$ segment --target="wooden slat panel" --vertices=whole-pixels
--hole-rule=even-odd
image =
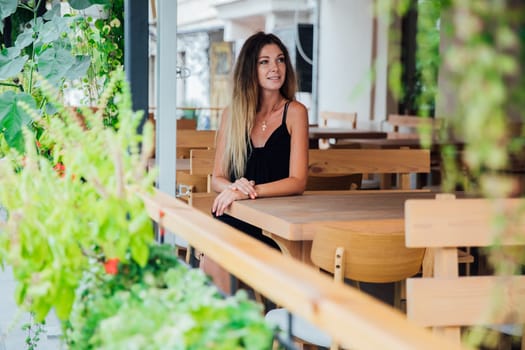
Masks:
[[[211,148],[215,147],[215,138],[216,132],[212,130],[195,130],[181,129],[177,131],[177,147],[188,148]]]
[[[189,199],[189,205],[193,207],[206,214],[211,215],[211,210],[213,202],[217,194],[215,193],[211,193],[208,192],[204,193],[192,193]]]
[[[430,153],[428,150],[406,149],[387,150],[367,149],[330,149],[328,150],[309,150],[309,172],[314,175],[329,174],[373,173],[426,173],[430,172]]]
[[[507,218],[525,205],[525,200],[519,199],[487,200],[488,199],[460,199],[443,201],[435,200],[408,200],[405,204],[406,232],[406,242],[409,247],[450,247],[473,246],[487,246],[494,243],[497,232],[494,228],[494,215],[498,213],[506,214]],[[516,244],[525,244],[525,218],[522,214],[518,222],[509,222],[508,234],[498,238],[498,242],[509,245]]]
[[[176,123],[177,130],[184,129],[192,130],[196,130],[197,125],[197,121],[194,119],[178,119]]]
[[[424,117],[404,115],[396,115],[392,114],[388,116],[387,121],[390,125],[395,126],[400,126],[405,127],[416,128],[422,124],[427,124],[432,125],[434,119]]]
[[[215,149],[192,149],[190,152],[190,174],[195,175],[207,175],[212,174],[213,168],[214,163]]]
[[[309,150],[309,172],[313,175],[328,175],[366,173],[426,173],[430,171],[430,154],[428,150],[422,150],[404,149],[400,150],[342,149],[332,149],[328,150]],[[208,174],[212,173],[215,150],[192,150],[190,155],[191,161],[191,174]]]
[[[407,305],[407,317],[424,326],[468,325],[485,324],[525,324],[525,276],[510,276],[506,277],[488,276],[471,276],[473,277],[445,278],[412,278],[407,280],[407,292],[410,301]],[[503,298],[506,302],[497,302]],[[491,305],[494,310],[490,309]]]

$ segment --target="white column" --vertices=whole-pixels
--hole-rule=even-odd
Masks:
[[[159,190],[175,197],[176,191],[176,83],[177,77],[176,73],[177,57],[176,37],[177,27],[177,1],[169,0],[158,0],[157,17],[157,102],[156,125],[156,164],[159,169],[159,175],[157,183]],[[166,242],[173,236],[167,234]],[[174,243],[171,238],[169,243]],[[176,244],[180,244],[178,240]]]
[[[327,110],[358,113],[358,127],[365,127],[378,128],[384,112],[386,84],[386,62],[385,37],[387,29],[383,24],[378,26],[378,42],[382,47],[378,47],[378,60],[376,64],[376,72],[382,76],[376,76],[376,99],[374,121],[371,123],[370,97],[372,62],[371,56],[372,50],[372,0],[332,0],[320,2],[319,61],[318,90],[318,111]]]

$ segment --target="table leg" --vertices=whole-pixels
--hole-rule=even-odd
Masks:
[[[313,266],[310,256],[311,249],[312,245],[312,241],[290,241],[266,231],[263,230],[263,234],[269,237],[275,241],[283,253],[285,255],[290,256],[307,264]]]

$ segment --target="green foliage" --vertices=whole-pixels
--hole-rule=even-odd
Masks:
[[[38,323],[35,322],[33,314],[30,314],[30,321],[27,323],[22,325],[22,330],[26,331],[27,335],[25,341],[26,346],[27,346],[26,350],[35,350],[38,348],[38,344],[40,340],[41,334],[45,333],[45,321]]]
[[[451,162],[446,170],[445,184],[447,189],[454,188],[456,183],[464,183],[468,181],[471,190],[489,197],[507,196],[520,188],[516,180],[503,174],[515,164],[523,161],[524,132],[517,128],[525,119],[524,111],[525,101],[516,97],[525,94],[525,80],[521,71],[520,59],[525,51],[525,41],[518,33],[525,27],[522,20],[525,10],[525,6],[507,1],[463,2],[453,1],[450,9],[454,25],[452,31],[456,38],[451,44],[444,57],[444,62],[451,73],[457,92],[457,108],[452,115],[448,116],[456,136],[466,142],[463,160],[468,169],[467,178],[453,168],[458,165]]]
[[[143,266],[147,261],[147,246],[153,239],[151,221],[137,192],[151,189],[154,173],[145,174],[146,165],[152,145],[152,125],[146,125],[144,138],[135,132],[141,116],[132,112],[128,86],[124,82],[123,71],[116,71],[101,99],[101,110],[95,114],[88,110],[84,111],[84,127],[71,112],[54,100],[54,90],[43,81],[38,82],[42,84],[45,97],[59,109],[59,117],[46,117],[39,119],[36,111],[24,104],[24,109],[32,115],[42,129],[42,139],[46,140],[48,147],[46,155],[39,151],[31,134],[26,131],[26,154],[22,155],[13,149],[0,165],[0,201],[9,214],[0,237],[0,264],[7,263],[13,266],[14,275],[18,283],[16,300],[35,313],[38,321],[43,319],[53,306],[62,320],[68,317],[74,297],[74,292],[90,258],[117,258],[124,262],[131,259]],[[118,105],[120,125],[117,130],[103,126],[101,114],[106,103],[115,94]],[[115,88],[119,83],[122,87],[122,92]],[[141,153],[138,144],[143,143]]]
[[[48,106],[40,91],[41,87],[34,84],[34,75],[36,71],[58,90],[60,95],[63,89],[72,85],[83,89],[87,97],[84,102],[91,105],[97,102],[111,72],[121,67],[123,59],[123,35],[121,18],[123,11],[123,1],[99,1],[95,0],[71,1],[70,4],[73,8],[82,9],[93,4],[104,4],[110,13],[109,19],[98,19],[94,24],[90,18],[74,15],[61,16],[58,3],[41,17],[36,16],[41,1],[21,2],[14,0],[3,0],[5,8],[0,14],[2,19],[10,15],[14,16],[24,25],[20,28],[13,28],[17,35],[13,47],[0,49],[0,85],[25,92],[41,110],[41,114],[54,113],[54,109]],[[17,125],[29,126],[33,121],[22,118],[17,106],[18,101],[13,94],[0,94],[0,103],[11,111],[7,117]],[[8,145],[22,151],[24,146],[23,136],[18,127],[4,138]],[[107,107],[106,113],[113,126],[116,122],[116,105],[111,100]],[[1,128],[0,133],[5,131]]]
[[[418,1],[418,30],[416,38],[417,45],[416,58],[416,79],[415,94],[413,97],[415,107],[418,111],[418,115],[427,116],[434,115],[435,103],[437,92],[438,70],[441,62],[439,50],[440,44],[440,32],[441,28],[440,24],[441,10],[441,1],[429,0]]]
[[[272,332],[262,317],[260,306],[248,300],[243,292],[224,300],[215,287],[208,284],[208,278],[198,269],[189,270],[176,259],[173,250],[168,246],[151,245],[150,250],[150,258],[146,266],[142,267],[134,263],[119,264],[119,274],[112,276],[103,274],[100,264],[93,265],[91,271],[85,274],[82,285],[78,292],[69,323],[65,329],[66,341],[70,349],[93,349],[97,348],[112,349],[139,348],[145,349],[269,349],[272,341]]]
[[[111,0],[69,0],[70,5],[74,8],[77,9],[81,10],[86,8],[94,4],[98,4],[107,5],[111,3]]]

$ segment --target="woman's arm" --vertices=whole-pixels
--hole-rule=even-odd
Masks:
[[[267,197],[300,194],[304,192],[306,185],[308,173],[308,115],[305,106],[296,101],[292,101],[288,108],[286,123],[291,137],[290,165],[289,172],[289,177],[284,179],[260,185],[256,184],[255,189],[258,197]]]

